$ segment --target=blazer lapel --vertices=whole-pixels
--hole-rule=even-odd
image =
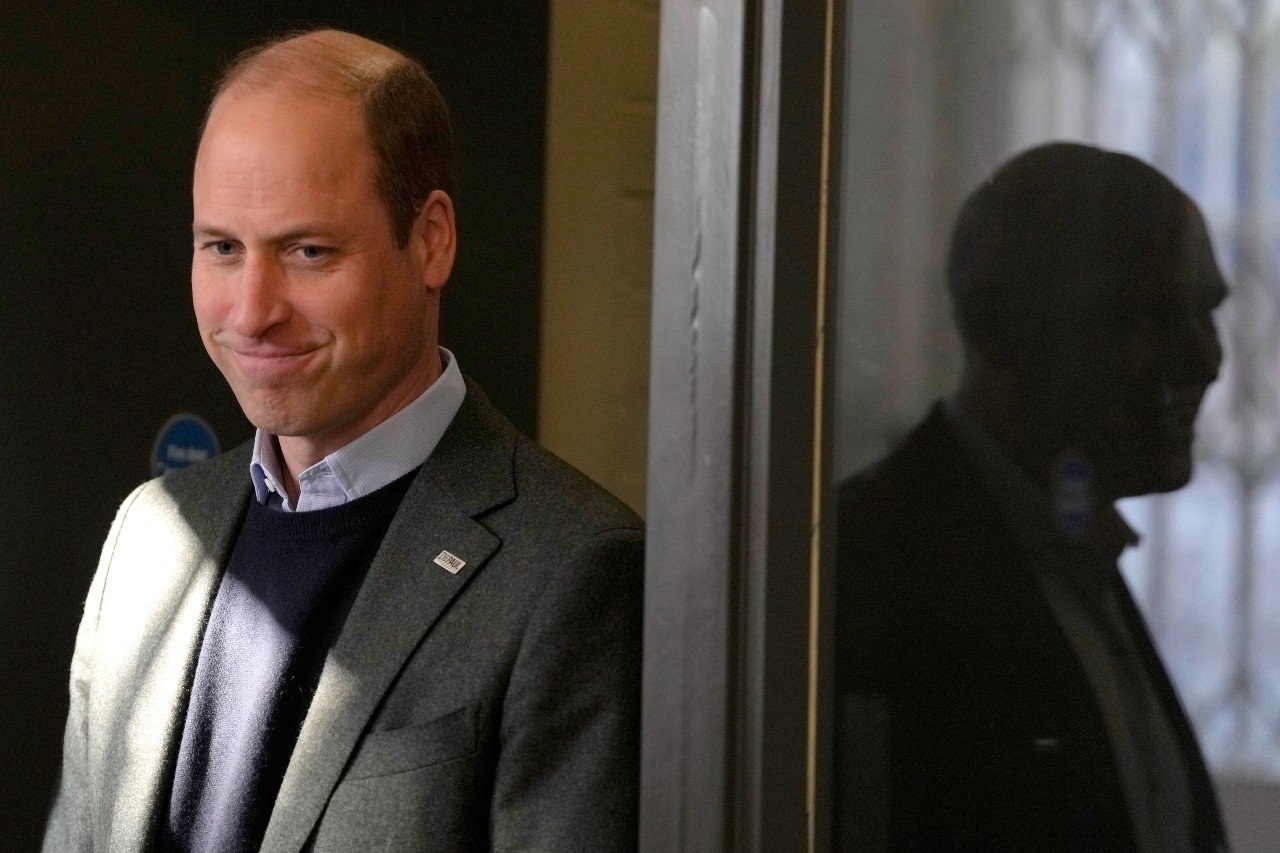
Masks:
[[[105,806],[110,816],[110,849],[145,850],[155,841],[167,804],[169,785],[181,735],[189,687],[201,644],[206,619],[250,492],[246,482],[247,448],[239,448],[216,460],[208,478],[188,478],[181,475],[150,486],[137,500],[148,502],[159,523],[152,529],[131,528],[117,544],[111,563],[113,596],[157,603],[145,615],[129,607],[115,608],[119,622],[99,629],[114,641],[99,645],[98,671],[116,673],[102,701],[110,707],[102,717],[112,726],[101,745],[104,755],[96,789],[113,797]],[[157,597],[156,585],[169,587]]]
[[[1145,620],[1125,583],[1116,584],[1122,617],[1125,621],[1143,659],[1143,664],[1155,683],[1155,687],[1176,734],[1188,772],[1194,804],[1193,832],[1197,849],[1215,850],[1224,849],[1225,830],[1214,786],[1189,717],[1150,634]]]
[[[303,848],[366,726],[402,667],[446,608],[501,543],[474,517],[515,497],[512,473],[514,434],[490,408],[479,391],[469,384],[467,397],[446,434],[411,485],[377,553],[339,637],[330,652],[280,790],[261,848],[264,853],[293,853]],[[444,551],[466,562],[455,574],[434,562]]]

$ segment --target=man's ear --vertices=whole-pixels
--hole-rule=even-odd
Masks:
[[[418,259],[424,283],[430,290],[438,290],[444,286],[450,276],[456,252],[456,230],[454,210],[451,198],[442,190],[432,190],[424,203],[410,232],[410,247]]]

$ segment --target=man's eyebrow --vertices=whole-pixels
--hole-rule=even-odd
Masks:
[[[335,239],[336,235],[334,231],[319,224],[305,224],[270,238],[272,243],[283,244],[309,238]]]
[[[268,241],[277,244],[283,244],[310,238],[337,239],[338,235],[330,228],[318,224],[303,224],[271,237]],[[191,226],[195,236],[232,240],[238,239],[234,234],[222,228],[213,225],[196,222]]]
[[[198,236],[211,237],[227,239],[233,239],[229,233],[217,227],[198,222],[192,223],[192,231],[193,235]]]

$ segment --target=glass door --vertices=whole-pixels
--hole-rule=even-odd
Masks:
[[[1076,0],[888,3],[851,0],[846,4],[833,389],[832,489],[840,503],[836,577],[850,590],[838,605],[835,822],[841,844],[892,846],[904,837],[895,817],[902,802],[973,830],[982,815],[1000,815],[981,795],[1017,778],[1049,786],[1080,807],[1051,825],[1094,838],[1213,838],[1207,804],[1215,793],[1234,850],[1262,850],[1275,843],[1268,816],[1280,802],[1280,610],[1278,419],[1280,136],[1280,4],[1263,0]],[[1080,711],[1093,725],[1056,719],[1032,688]],[[1074,572],[1104,589],[1097,603],[1062,586]],[[1090,786],[1111,786],[1109,795],[1074,790],[1086,768]],[[1200,785],[1200,757],[1211,773],[1213,792]],[[1118,552],[1123,588],[1108,578]]]

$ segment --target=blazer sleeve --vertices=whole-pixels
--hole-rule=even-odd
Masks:
[[[638,828],[639,740],[643,582],[643,533],[638,529],[625,528],[599,533],[589,539],[555,575],[538,597],[518,653],[504,702],[491,819],[491,839],[494,850],[549,851],[571,850],[622,851],[636,849]]]
[[[144,487],[140,485],[123,503],[112,525],[86,599],[84,610],[78,629],[70,668],[69,689],[69,708],[64,734],[62,763],[51,812],[46,827],[42,850],[46,853],[76,853],[93,850],[91,811],[92,794],[89,779],[89,701],[92,685],[98,621],[112,557],[129,507]]]

